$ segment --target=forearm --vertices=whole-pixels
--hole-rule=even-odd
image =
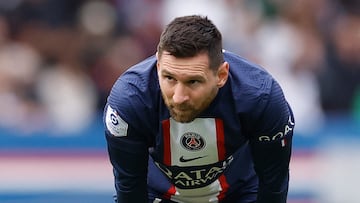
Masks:
[[[115,183],[117,203],[134,203],[132,202],[146,203],[148,202],[147,191],[146,181],[133,181],[137,184],[125,185],[124,186],[124,181],[120,180],[116,180]]]
[[[257,173],[259,177],[259,183],[258,198],[257,203],[266,203],[270,202],[275,203],[285,203],[287,197],[289,181],[289,165],[291,154],[291,143],[292,137],[290,134],[286,139],[286,145],[281,147],[281,140],[276,141],[272,143],[268,143],[264,145],[259,145],[255,147],[255,152],[253,152],[254,159],[255,163],[255,168]]]
[[[115,186],[117,197],[117,202],[120,203],[147,202],[147,171],[148,155],[146,146],[142,143],[127,139],[119,139],[114,137],[110,136],[107,136],[108,146],[108,150],[111,163],[113,167],[113,171],[115,180]]]
[[[286,203],[288,191],[288,187],[289,177],[288,173],[286,173],[286,176],[281,180],[282,184],[280,187],[276,187],[276,184],[274,184],[275,186],[273,189],[272,184],[268,185],[264,185],[264,183],[260,183],[259,186],[257,201],[257,203],[270,203],[268,202],[275,203]]]

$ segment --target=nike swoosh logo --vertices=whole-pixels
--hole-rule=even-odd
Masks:
[[[179,159],[180,162],[187,162],[196,160],[202,158],[206,157],[207,156],[202,156],[186,159],[185,160],[184,156],[181,156]]]

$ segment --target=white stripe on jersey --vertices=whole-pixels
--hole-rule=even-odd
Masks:
[[[181,166],[196,166],[210,164],[214,163],[219,161],[218,154],[217,144],[216,125],[214,118],[196,118],[193,122],[189,123],[180,123],[170,118],[170,136],[171,164]],[[183,147],[182,140],[183,136],[188,133],[198,134],[204,141],[205,145],[202,149],[198,150],[190,150]],[[181,157],[188,160],[194,158],[199,158],[192,161],[185,162],[181,162],[180,159]]]
[[[171,165],[186,166],[198,166],[216,163],[220,161],[218,153],[219,152],[218,145],[218,137],[224,135],[217,135],[218,130],[216,128],[216,119],[212,118],[198,118],[189,123],[180,123],[170,118],[170,143]],[[218,179],[211,184],[201,188],[193,189],[181,189],[176,187],[176,193],[170,199],[177,202],[195,202],[199,203],[206,202],[211,202],[215,203],[218,202],[218,196],[222,190],[221,184]],[[198,138],[203,141],[204,146],[197,149],[191,149],[184,147],[184,142],[186,135],[200,136]]]

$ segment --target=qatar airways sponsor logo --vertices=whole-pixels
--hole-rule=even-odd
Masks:
[[[213,164],[201,166],[184,167],[174,166],[166,166],[160,163],[156,162],[155,163],[159,169],[163,172],[176,187],[183,189],[189,189],[200,188],[208,185],[218,179],[218,178],[230,164],[233,160],[232,155],[224,161],[218,162]]]
[[[289,132],[293,131],[294,126],[295,124],[291,116],[289,116],[288,121],[288,123],[284,126],[283,130],[278,132],[274,135],[263,135],[258,138],[259,141],[266,142],[278,140],[284,138]]]

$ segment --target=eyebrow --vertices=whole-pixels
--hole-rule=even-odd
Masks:
[[[205,80],[205,78],[200,74],[196,74],[198,75],[187,75],[187,80]],[[167,70],[161,70],[161,74],[163,75],[167,75],[173,77],[176,75]]]
[[[163,69],[160,71],[162,75],[163,74],[172,76],[175,75],[167,70],[163,70]]]

